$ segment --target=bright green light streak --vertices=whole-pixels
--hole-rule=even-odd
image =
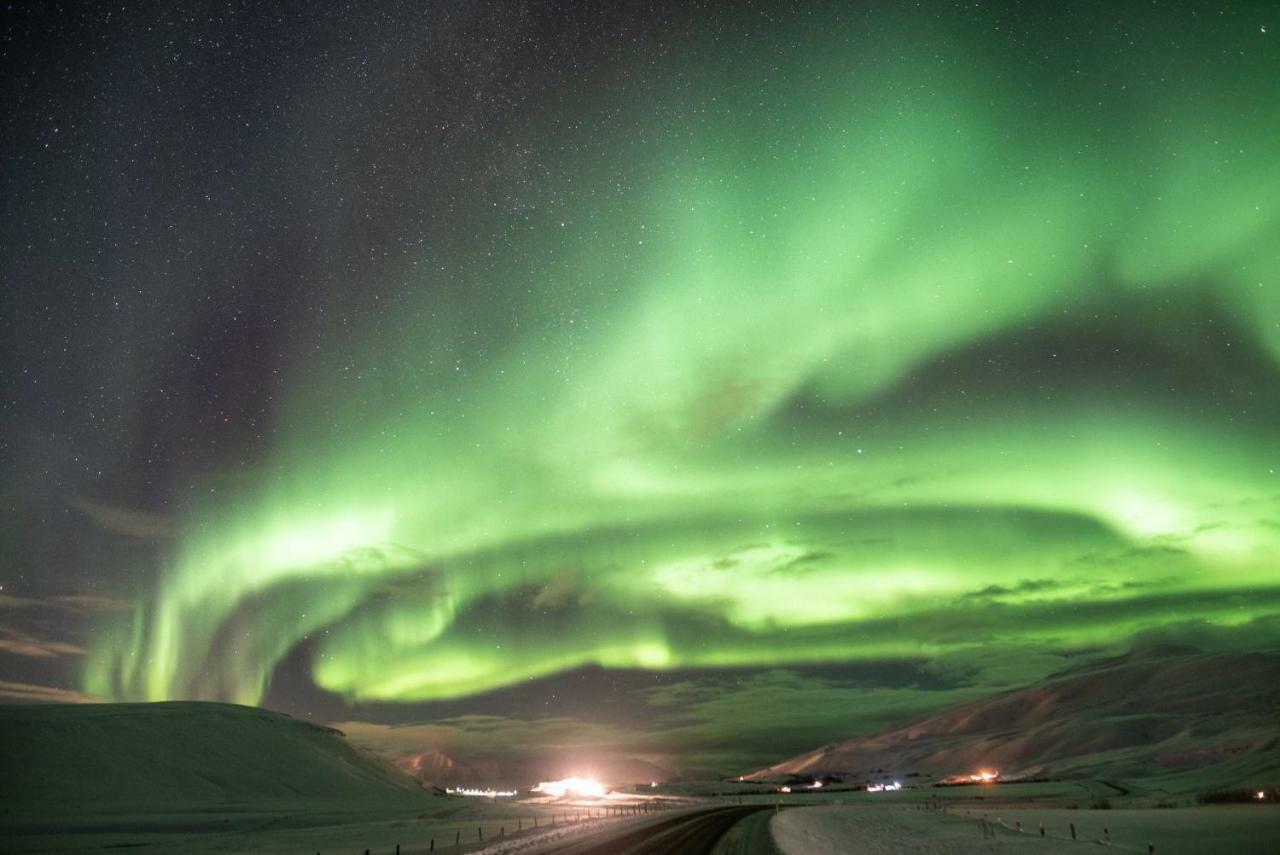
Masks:
[[[1253,60],[1204,71],[1201,99],[1187,104],[1126,64],[1108,72],[1126,94],[1108,107],[1143,130],[1110,133],[1070,82],[1036,79],[1029,95],[1002,83],[1005,59],[978,46],[924,34],[909,40],[911,57],[867,64],[832,46],[765,81],[673,98],[662,114],[632,117],[662,130],[660,144],[640,144],[621,132],[593,143],[601,156],[557,164],[570,215],[510,247],[502,281],[465,264],[445,280],[411,272],[405,303],[347,347],[299,363],[276,454],[257,482],[226,504],[190,509],[180,549],[149,610],[96,646],[85,683],[96,694],[129,698],[212,697],[259,701],[276,663],[315,634],[313,672],[318,685],[362,700],[452,698],[591,663],[612,667],[785,664],[962,650],[980,640],[943,632],[945,605],[968,616],[967,595],[995,586],[1008,618],[990,638],[1080,644],[1190,616],[1232,623],[1275,610],[1268,597],[1226,607],[1217,598],[1234,589],[1273,589],[1277,549],[1274,386],[1242,406],[1234,387],[1275,377],[1280,335],[1280,163],[1274,156],[1280,109],[1250,101],[1248,79],[1270,79]],[[1075,391],[1037,387],[1030,376],[992,396],[998,377],[965,361],[970,347],[1036,335],[1040,324],[1066,317],[1086,343],[1097,316],[1188,301],[1197,295],[1273,363],[1209,389],[1115,388],[1100,374]],[[914,402],[915,371],[954,360],[967,365],[974,404],[936,410]],[[1174,343],[1215,360],[1223,348],[1171,325],[1143,345]],[[1121,604],[1085,626],[1057,616],[1053,604]],[[639,189],[602,202],[616,160]],[[1149,600],[1151,588],[1169,596],[1205,592],[1204,602]],[[1112,355],[1117,377],[1143,370]],[[1060,109],[1047,117],[1038,101],[1053,94]],[[892,619],[916,629],[872,631]]]

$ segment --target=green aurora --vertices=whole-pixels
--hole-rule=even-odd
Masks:
[[[304,644],[316,685],[355,702],[457,699],[586,665],[634,669],[794,665],[961,655],[997,646],[1027,651],[1103,648],[1137,632],[1187,620],[1235,627],[1280,611],[1280,192],[1280,106],[1275,39],[1251,29],[1202,31],[1133,10],[1132,37],[1079,38],[1086,23],[1063,14],[1038,29],[1071,49],[1012,44],[959,12],[937,18],[830,14],[776,28],[748,20],[719,35],[676,36],[654,57],[623,53],[467,156],[463,176],[507,166],[523,145],[543,148],[540,169],[521,174],[513,204],[495,207],[460,180],[448,221],[372,290],[399,295],[373,322],[353,327],[345,310],[366,282],[314,295],[322,347],[291,352],[279,419],[251,471],[185,508],[168,569],[135,613],[100,635],[87,665],[84,690],[106,699],[262,701],[276,666]]]

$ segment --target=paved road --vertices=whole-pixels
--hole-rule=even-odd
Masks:
[[[748,805],[710,808],[663,818],[637,827],[633,825],[617,829],[608,829],[589,837],[538,850],[539,855],[708,855],[728,830],[745,818],[759,811],[773,809],[767,805]]]
[[[784,855],[774,841],[770,824],[775,815],[775,809],[765,809],[754,813],[741,820],[722,836],[712,851],[712,855]]]

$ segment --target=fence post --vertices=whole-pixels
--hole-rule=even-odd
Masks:
[[[478,838],[479,840],[483,840],[483,836],[482,827],[478,826],[477,828]],[[368,853],[365,854],[368,855]]]
[[[455,831],[455,846],[458,846],[460,843],[460,830]]]
[[[1040,824],[1040,835],[1041,837],[1045,837],[1045,829],[1044,824],[1042,821]]]
[[[1074,823],[1070,823],[1070,830],[1072,841],[1077,839]]]

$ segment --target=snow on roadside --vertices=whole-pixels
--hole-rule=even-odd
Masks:
[[[988,852],[1017,853],[1021,852],[1050,853],[1061,851],[1079,852],[1079,848],[1065,850],[1054,841],[1003,835],[997,840],[979,838],[976,824],[950,815],[898,806],[822,806],[786,809],[772,818],[770,830],[779,849],[786,855],[841,855],[852,852],[862,855],[886,855],[909,852],[919,855],[968,855]]]
[[[627,824],[633,825],[654,820],[652,816],[639,817],[605,818],[581,821],[573,824],[550,827],[497,840],[482,848],[469,850],[468,855],[523,855],[536,852],[553,843],[561,843],[580,837],[585,838],[605,830],[611,831]]]

